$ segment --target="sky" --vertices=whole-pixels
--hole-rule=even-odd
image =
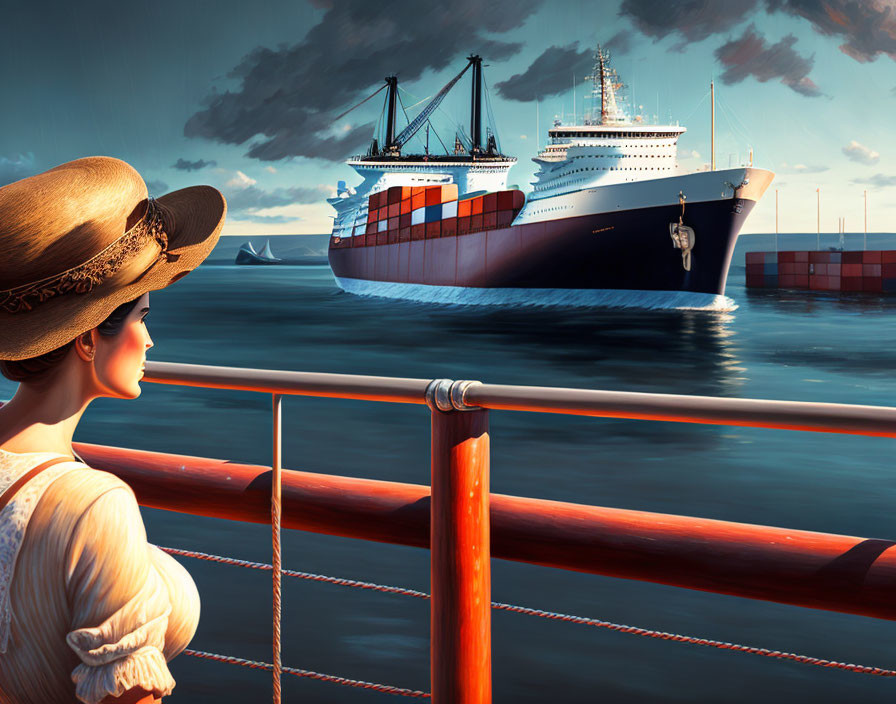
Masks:
[[[343,117],[343,113],[379,89],[386,75],[398,75],[403,107],[411,119],[429,98],[463,68],[470,53],[483,55],[491,126],[504,153],[518,157],[508,181],[528,192],[535,168],[532,160],[553,119],[581,118],[595,46],[607,47],[624,88],[621,92],[629,113],[688,128],[679,141],[679,162],[688,170],[702,169],[710,154],[710,80],[716,87],[716,167],[752,163],[777,173],[771,187],[745,224],[744,233],[775,232],[775,188],[780,232],[814,232],[819,188],[822,231],[836,232],[843,217],[848,232],[862,232],[866,190],[870,232],[896,232],[896,0],[610,0],[454,0],[450,3],[419,0],[264,0],[260,2],[165,0],[146,2],[84,0],[71,2],[5,3],[0,45],[0,82],[5,96],[0,114],[0,186],[73,159],[98,154],[124,158],[141,172],[153,196],[202,182],[221,188],[230,203],[224,235],[318,234],[331,231],[333,210],[325,203],[341,179],[353,186],[361,180],[343,160],[366,150],[382,115],[384,91]],[[432,118],[431,151],[469,131],[469,81],[465,76]],[[423,149],[423,132],[407,148]]]

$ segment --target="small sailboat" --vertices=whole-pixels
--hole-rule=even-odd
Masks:
[[[282,259],[276,257],[273,253],[270,246],[270,241],[266,239],[266,242],[260,253],[255,250],[250,240],[241,245],[235,260],[235,264],[242,265],[255,265],[274,264],[281,263]]]

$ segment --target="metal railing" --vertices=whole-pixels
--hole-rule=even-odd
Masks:
[[[431,689],[436,703],[485,704],[491,700],[490,563],[491,555],[558,567],[896,620],[896,607],[890,598],[896,585],[896,559],[883,551],[893,543],[851,537],[489,494],[489,410],[509,410],[896,437],[896,408],[483,384],[477,381],[430,380],[262,370],[148,362],[145,382],[269,393],[273,400],[272,469],[190,458],[80,445],[78,449],[94,466],[118,473],[132,485],[142,505],[255,522],[265,520],[256,478],[270,471],[274,594],[274,702],[280,702],[279,604],[281,515],[286,527],[431,548]],[[428,405],[431,410],[431,488],[281,470],[281,395],[299,395]],[[856,549],[875,553],[860,576],[836,570],[837,559]],[[858,589],[843,588],[852,579]]]

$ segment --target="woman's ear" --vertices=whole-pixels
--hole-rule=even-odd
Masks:
[[[95,356],[96,348],[94,337],[94,330],[90,330],[76,337],[74,344],[78,356],[85,362],[92,362]]]

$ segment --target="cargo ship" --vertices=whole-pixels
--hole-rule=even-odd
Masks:
[[[465,66],[399,134],[395,134],[397,77],[385,78],[386,133],[381,150],[375,138],[367,154],[346,161],[364,180],[354,189],[340,181],[336,197],[327,200],[337,211],[329,246],[329,261],[339,287],[352,293],[437,302],[484,304],[600,305],[685,308],[730,308],[734,303],[724,296],[727,274],[736,239],[748,215],[775,175],[752,166],[681,174],[677,159],[677,141],[686,128],[675,125],[647,125],[639,118],[630,121],[617,100],[618,80],[605,52],[598,47],[592,79],[592,109],[579,124],[565,125],[555,120],[547,147],[533,159],[540,166],[527,197],[520,189],[507,187],[507,175],[516,160],[499,152],[495,134],[489,130],[482,146],[482,58],[472,55]],[[402,147],[425,125],[446,94],[470,68],[472,73],[470,138],[455,137],[453,153],[402,155]]]

